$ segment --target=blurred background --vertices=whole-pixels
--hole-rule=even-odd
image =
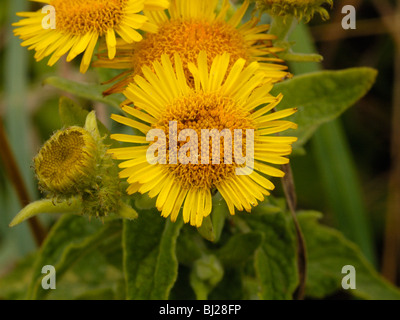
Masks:
[[[321,66],[314,63],[290,64],[291,73],[298,74],[325,69],[337,70],[351,67],[368,66],[379,70],[377,82],[365,98],[343,115],[340,120],[322,127],[311,141],[307,144],[305,156],[296,156],[292,161],[298,197],[298,209],[317,210],[324,213],[324,223],[339,229],[362,248],[364,254],[389,281],[400,284],[400,95],[400,5],[398,1],[380,0],[359,0],[347,1],[336,0],[329,21],[322,21],[318,16],[306,27],[302,26],[295,30],[292,38],[296,40],[295,49],[300,52],[318,52],[325,57]],[[47,230],[53,221],[51,217],[40,217],[40,225],[32,221],[11,229],[8,224],[25,203],[40,198],[32,167],[32,160],[41,145],[61,126],[58,115],[58,100],[61,92],[49,86],[42,86],[43,80],[50,76],[57,75],[68,79],[94,83],[99,82],[98,74],[90,71],[85,75],[79,74],[76,60],[72,65],[61,61],[53,69],[46,66],[47,58],[38,63],[34,61],[33,54],[20,46],[20,41],[12,35],[11,23],[17,21],[16,12],[32,10],[38,4],[24,0],[0,0],[0,119],[19,170],[26,191],[21,193],[21,185],[17,188],[11,183],[10,174],[16,174],[16,168],[11,168],[0,159],[0,277],[14,267],[18,259],[34,251],[38,247],[31,230],[41,233],[40,226]],[[357,9],[357,30],[345,30],[341,27],[342,7],[349,4]],[[95,108],[102,121],[109,125],[107,107],[97,102]],[[73,98],[88,107],[94,104]],[[6,141],[0,140],[2,150]]]
[[[335,70],[347,68],[367,66],[377,69],[379,73],[376,83],[369,94],[343,115],[340,120],[328,124],[321,128],[308,146],[306,156],[294,158],[293,167],[301,207],[314,208],[325,213],[326,223],[335,226],[361,247],[365,256],[393,283],[399,284],[400,232],[400,153],[400,4],[396,1],[367,1],[355,0],[353,1],[334,1],[334,7],[331,13],[331,20],[324,22],[314,19],[310,25],[309,34],[316,50],[324,57],[322,68]],[[345,30],[340,26],[344,15],[341,9],[346,5],[353,5],[357,13],[357,30]],[[292,67],[294,73],[308,71],[319,68],[312,64],[306,65]],[[314,48],[305,48],[298,44],[304,51]]]

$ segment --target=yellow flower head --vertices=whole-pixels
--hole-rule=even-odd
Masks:
[[[41,188],[51,193],[73,194],[79,189],[85,189],[87,183],[94,174],[94,170],[96,163],[97,146],[95,141],[89,132],[82,128],[78,127],[70,127],[70,128],[56,132],[44,145],[34,160],[36,174]]]
[[[258,9],[262,11],[266,11],[274,16],[285,16],[290,15],[294,16],[300,20],[305,19],[306,22],[310,21],[316,13],[319,13],[324,20],[329,20],[329,12],[322,6],[325,4],[333,5],[333,0],[255,0]]]
[[[123,94],[136,106],[123,105],[123,110],[132,117],[116,115],[112,115],[112,119],[137,130],[142,133],[135,135],[115,134],[110,137],[116,140],[133,144],[133,146],[109,150],[117,160],[126,160],[118,166],[124,170],[120,172],[120,178],[127,178],[130,185],[127,191],[130,195],[136,192],[148,193],[151,198],[157,197],[156,206],[164,217],[171,217],[172,222],[176,220],[183,205],[183,221],[198,227],[202,225],[203,218],[209,215],[212,209],[212,190],[218,190],[226,202],[232,215],[236,209],[249,211],[267,196],[274,186],[265,176],[282,177],[284,172],[266,163],[281,165],[290,162],[286,157],[292,152],[291,144],[298,139],[291,137],[276,136],[275,134],[291,128],[296,128],[295,124],[289,121],[279,120],[296,112],[296,108],[270,113],[281,100],[282,96],[275,97],[269,94],[274,80],[265,77],[261,64],[254,62],[249,64],[243,59],[232,60],[229,54],[217,55],[209,66],[207,54],[202,50],[195,64],[190,62],[188,67],[191,73],[194,85],[190,85],[185,75],[184,61],[176,52],[172,62],[168,55],[163,55],[160,62],[155,62],[153,66],[154,71],[148,66],[143,67],[142,76],[137,75]],[[252,143],[254,148],[253,165],[236,157],[237,154],[243,155]],[[203,134],[212,131],[211,139]],[[219,156],[221,162],[213,161]],[[217,136],[220,132],[224,139]],[[235,143],[228,144],[234,138]],[[152,135],[157,132],[157,138]]]
[[[116,50],[117,33],[125,42],[130,43],[142,40],[142,36],[137,30],[155,31],[155,26],[141,13],[144,9],[149,10],[162,10],[167,8],[169,4],[168,0],[32,0],[52,6],[36,12],[22,12],[17,14],[24,18],[13,25],[17,27],[13,32],[23,40],[22,45],[36,50],[35,59],[39,61],[46,57],[52,55],[48,63],[51,67],[68,51],[67,61],[71,61],[78,55],[84,52],[80,69],[82,73],[86,72],[90,64],[95,47],[100,37],[105,37],[108,50],[108,59],[114,58]],[[54,21],[47,25],[47,14],[53,10],[54,16]]]
[[[210,65],[215,56],[225,53],[229,53],[234,61],[240,58],[244,59],[249,63],[255,61],[260,62],[260,68],[265,71],[277,82],[287,77],[286,67],[274,62],[283,63],[280,59],[276,58],[275,53],[283,50],[272,46],[272,41],[275,37],[265,32],[269,29],[269,25],[258,25],[260,19],[254,18],[241,26],[241,21],[249,6],[249,0],[244,1],[243,5],[235,12],[231,18],[227,20],[227,12],[232,8],[228,0],[223,1],[221,10],[217,13],[218,0],[172,0],[168,12],[144,12],[150,21],[158,26],[158,32],[145,34],[143,42],[132,44],[126,44],[121,41],[117,43],[117,52],[114,60],[108,60],[105,54],[99,54],[99,60],[95,62],[94,66],[118,69],[129,69],[120,75],[120,81],[104,93],[109,94],[123,91],[136,75],[142,75],[142,66],[148,66],[152,68],[154,61],[160,61],[162,55],[166,54],[172,59],[175,53],[179,54],[183,62],[186,78],[190,80],[191,75],[187,67],[189,63],[195,62],[200,51],[206,51]]]

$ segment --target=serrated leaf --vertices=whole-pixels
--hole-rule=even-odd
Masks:
[[[110,97],[105,97],[101,94],[106,88],[105,86],[94,84],[80,83],[63,78],[57,77],[50,77],[45,79],[43,83],[72,94],[78,97],[94,101],[97,101],[113,107],[119,109],[119,105],[124,99],[118,95],[108,96]]]
[[[33,274],[28,293],[28,299],[42,299],[52,290],[44,290],[40,284],[44,276],[41,272],[43,266],[48,265],[55,266],[57,283],[67,271],[81,258],[94,250],[104,241],[117,235],[121,230],[121,224],[119,219],[105,224],[97,220],[93,219],[90,223],[87,218],[68,215],[63,215],[53,227],[42,246],[35,262]]]
[[[143,300],[147,299],[156,300],[161,300],[168,299],[169,294],[177,278],[178,266],[178,262],[176,256],[176,242],[180,232],[183,222],[181,219],[174,223],[159,216],[159,213],[152,211],[142,211],[138,219],[131,221],[124,221],[123,242],[124,268],[126,279],[127,300]]]
[[[374,83],[377,75],[377,71],[370,68],[362,67],[364,68],[354,68],[338,71],[321,71],[295,77],[292,79],[275,85],[272,91],[275,95],[282,93],[284,97],[281,103],[277,106],[277,110],[296,107],[299,110],[293,115],[289,119],[299,125],[298,130],[291,130],[284,134],[292,136],[296,136],[300,139],[293,145],[297,148],[302,147],[311,137],[318,127],[325,123],[333,120],[337,118],[345,111],[353,105],[367,93]]]
[[[262,242],[262,234],[259,232],[251,232],[243,234],[239,234],[232,236],[224,246],[215,253],[219,259],[224,266],[229,267],[239,266],[244,262],[251,257],[260,246]]]
[[[308,272],[306,286],[306,295],[315,298],[323,298],[334,293],[342,288],[342,279],[347,274],[342,274],[342,268],[347,265],[354,266],[356,271],[356,290],[348,290],[348,293],[363,299],[376,300],[400,300],[400,291],[384,279],[363,256],[360,249],[353,243],[345,238],[342,233],[334,229],[322,225],[317,222],[322,214],[314,212],[303,212],[298,216],[306,242],[308,257]]]
[[[245,217],[246,222],[252,230],[259,232],[263,234],[263,241],[260,248],[255,252],[255,266],[256,274],[260,284],[260,290],[259,295],[262,300],[290,300],[298,284],[298,275],[296,257],[297,248],[294,230],[289,216],[282,213],[263,213],[259,210]]]

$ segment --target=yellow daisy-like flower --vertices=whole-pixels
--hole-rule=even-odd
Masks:
[[[118,165],[125,170],[120,172],[120,178],[127,178],[130,185],[127,190],[128,194],[148,192],[150,197],[157,197],[156,206],[164,217],[171,217],[172,222],[176,220],[183,205],[183,222],[199,227],[212,210],[212,191],[218,190],[228,205],[230,214],[234,214],[236,209],[250,212],[275,186],[264,175],[281,178],[285,173],[267,163],[281,165],[290,162],[285,156],[289,156],[292,150],[291,144],[298,140],[293,137],[276,136],[275,134],[297,126],[289,121],[279,120],[296,112],[294,108],[276,112],[270,112],[281,101],[282,96],[275,97],[269,94],[274,82],[266,77],[259,63],[254,62],[246,66],[246,59],[237,59],[229,70],[232,60],[228,54],[216,56],[209,67],[206,52],[201,52],[196,63],[189,63],[189,68],[193,78],[194,86],[189,85],[184,72],[184,61],[177,53],[172,60],[166,55],[162,55],[161,62],[154,62],[154,73],[150,67],[143,67],[143,76],[136,76],[133,83],[129,85],[124,94],[136,107],[123,106],[123,110],[134,118],[117,115],[112,115],[112,119],[137,130],[144,135],[113,134],[112,138],[119,141],[135,144],[131,147],[118,148],[110,150],[114,158],[125,161]],[[210,132],[214,130],[227,136],[224,141],[217,135],[217,140],[204,138],[203,131]],[[241,161],[236,157],[237,153],[248,155],[247,148],[253,143],[254,158]],[[235,137],[234,147],[229,148],[229,136]],[[239,135],[237,140],[237,132],[245,132],[246,138]],[[214,156],[220,156],[221,162],[214,162]],[[200,153],[195,148],[201,143]],[[151,155],[158,143],[160,147]],[[231,160],[234,149],[235,161]],[[161,143],[165,134],[165,145]],[[156,142],[154,131],[158,132]],[[177,162],[177,153],[181,161]]]
[[[80,69],[82,73],[86,72],[90,64],[95,47],[100,37],[105,37],[108,50],[108,58],[113,59],[116,52],[116,33],[127,43],[142,41],[142,36],[137,30],[156,32],[156,25],[149,23],[148,18],[142,14],[142,10],[165,10],[169,5],[168,0],[30,0],[43,3],[50,6],[36,12],[23,12],[16,14],[25,18],[12,25],[17,27],[13,33],[25,41],[21,44],[35,50],[35,59],[39,61],[46,57],[51,55],[48,65],[52,66],[68,51],[67,61],[71,61],[78,55],[84,52]],[[52,19],[51,14],[55,14]]]
[[[206,51],[210,66],[214,57],[226,52],[230,54],[233,61],[240,58],[244,59],[249,63],[255,61],[260,62],[260,68],[268,73],[270,77],[277,81],[284,79],[289,73],[282,71],[288,68],[280,63],[284,62],[275,55],[283,49],[273,47],[272,42],[276,37],[265,32],[269,29],[269,25],[258,25],[259,18],[251,18],[247,23],[240,25],[250,3],[246,0],[243,4],[228,21],[227,12],[232,8],[228,0],[223,1],[221,10],[217,13],[218,0],[172,0],[168,12],[145,12],[150,21],[158,26],[158,32],[145,34],[143,42],[133,44],[126,44],[121,41],[117,44],[117,53],[115,59],[109,61],[105,54],[99,54],[99,60],[93,64],[97,67],[129,70],[109,82],[120,79],[112,88],[104,92],[105,95],[123,91],[136,75],[141,75],[143,65],[152,67],[153,61],[160,61],[162,55],[167,54],[171,59],[176,52],[181,56],[187,79],[190,80],[191,75],[187,67],[188,63],[195,62],[200,51]]]
[[[290,15],[294,16],[300,20],[305,19],[306,22],[310,21],[316,13],[321,15],[322,19],[327,20],[329,19],[329,12],[322,6],[325,4],[333,5],[333,0],[255,0],[258,9],[269,12],[272,16],[283,16]]]

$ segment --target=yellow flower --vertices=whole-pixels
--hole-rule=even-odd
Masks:
[[[209,65],[215,56],[227,52],[233,57],[232,61],[242,58],[249,63],[255,61],[260,62],[260,68],[266,71],[274,81],[279,81],[287,77],[286,67],[275,62],[280,63],[284,62],[276,57],[276,53],[283,49],[273,47],[272,42],[276,37],[265,32],[269,29],[269,25],[258,25],[259,19],[251,18],[247,23],[240,25],[250,3],[246,0],[229,20],[226,16],[231,7],[228,0],[223,1],[221,10],[217,13],[218,0],[172,0],[168,12],[145,12],[150,21],[158,26],[158,32],[145,34],[143,42],[133,44],[127,44],[122,41],[117,43],[117,52],[114,60],[108,60],[105,54],[99,54],[99,60],[94,63],[95,66],[116,69],[129,69],[116,78],[121,80],[111,88],[104,92],[106,95],[123,91],[129,83],[133,81],[135,75],[140,74],[143,66],[152,66],[154,61],[160,61],[162,55],[167,54],[171,59],[176,52],[181,56],[184,66],[186,75],[189,81],[191,76],[187,67],[188,63],[195,62],[200,51],[207,51]]]
[[[322,6],[325,4],[333,5],[333,0],[255,0],[258,9],[262,11],[266,11],[272,15],[279,16],[283,16],[290,15],[294,16],[300,20],[305,19],[306,23],[307,22],[312,19],[315,14],[319,13],[324,20],[329,20],[329,12]]]
[[[264,175],[281,178],[285,173],[267,163],[279,165],[289,163],[286,157],[292,152],[291,144],[298,139],[291,137],[276,136],[275,134],[291,128],[297,128],[291,121],[278,120],[296,113],[296,108],[270,113],[281,100],[282,96],[275,97],[269,94],[273,81],[267,78],[257,62],[247,64],[244,59],[234,60],[232,68],[228,69],[232,61],[228,53],[216,56],[209,67],[206,52],[200,52],[197,63],[189,63],[189,68],[193,78],[194,86],[189,85],[184,72],[183,60],[177,53],[172,60],[167,55],[163,55],[160,62],[154,62],[154,72],[147,66],[142,69],[143,76],[136,76],[133,83],[129,85],[124,94],[135,107],[124,105],[123,110],[134,118],[117,115],[112,115],[112,119],[143,133],[134,135],[114,134],[111,138],[123,142],[132,143],[133,147],[126,147],[109,150],[115,159],[126,160],[120,164],[120,178],[127,178],[130,185],[127,191],[129,195],[138,192],[143,194],[148,192],[151,198],[157,197],[156,206],[164,217],[171,217],[172,222],[176,220],[183,205],[183,222],[199,227],[212,210],[212,191],[218,190],[226,202],[233,216],[235,209],[249,211],[267,196],[274,186]],[[235,160],[228,162],[230,155],[232,160],[232,145],[221,140],[203,139],[204,130],[214,130],[235,138],[234,148]],[[245,149],[252,144],[252,131],[254,139],[254,171],[251,170],[251,159],[245,163],[237,160],[236,153],[249,155]],[[214,156],[220,156],[224,161],[214,162]],[[201,153],[196,152],[195,146],[201,143]],[[236,141],[237,132],[245,133],[246,137],[240,136]],[[190,141],[184,136],[190,131]],[[161,143],[165,134],[165,145]],[[157,131],[157,142],[154,135]],[[161,142],[160,147],[153,150]]]
[[[130,43],[143,40],[137,29],[155,32],[156,26],[148,22],[148,18],[140,13],[144,10],[162,10],[167,8],[169,4],[168,0],[30,0],[53,6],[55,15],[53,25],[46,25],[47,13],[40,10],[36,12],[23,12],[16,14],[24,18],[13,25],[19,27],[14,30],[14,34],[23,40],[22,46],[26,46],[36,51],[35,58],[38,62],[51,54],[48,64],[52,66],[68,51],[67,61],[71,61],[78,55],[84,52],[80,69],[82,73],[86,72],[90,64],[95,47],[100,37],[105,37],[108,50],[108,58],[113,60],[116,50],[117,33],[125,42]]]
[[[96,165],[97,146],[95,140],[85,129],[78,127],[70,127],[69,129],[57,131],[44,145],[34,160],[36,174],[38,178],[40,187],[44,190],[53,193],[73,194],[77,192],[77,188],[84,189],[86,188],[91,177],[94,176],[94,169]]]

